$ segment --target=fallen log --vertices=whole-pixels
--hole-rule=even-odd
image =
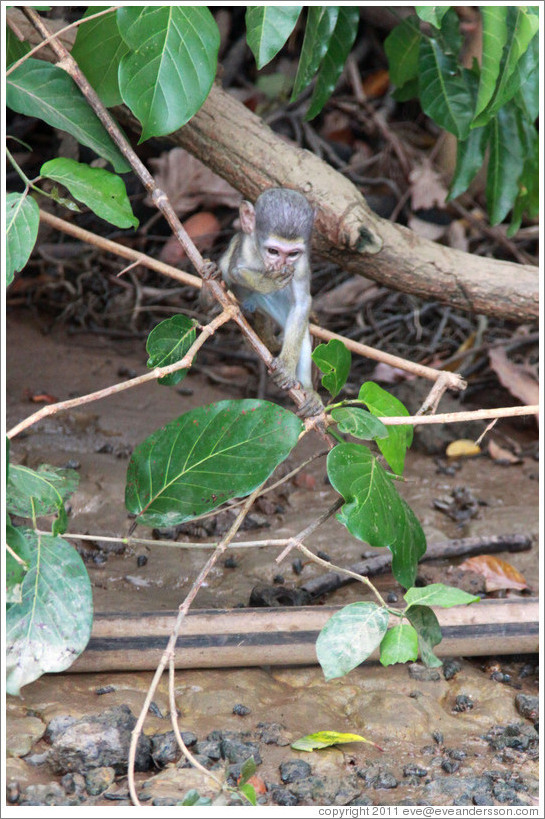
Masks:
[[[317,663],[315,645],[319,632],[326,622],[341,607],[309,606],[270,609],[194,610],[186,616],[176,647],[175,665],[177,669],[194,668],[246,667],[269,665],[311,665]],[[478,656],[535,653],[539,651],[539,604],[537,598],[518,597],[500,600],[486,599],[471,605],[435,610],[443,633],[443,640],[434,650],[438,656]],[[91,638],[87,648],[67,671],[72,672],[87,672],[156,670],[177,617],[177,612],[150,612],[146,613],[99,613],[95,615]],[[391,625],[398,624],[398,618],[392,618]],[[370,659],[378,659],[376,651]]]

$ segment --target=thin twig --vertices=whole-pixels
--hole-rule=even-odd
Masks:
[[[296,535],[290,538],[287,546],[276,559],[276,562],[279,563],[286,558],[289,553],[294,547],[298,547],[306,537],[314,532],[318,527],[332,516],[344,503],[344,498],[338,498],[330,508],[323,513],[320,517],[315,520]]]
[[[484,409],[472,411],[445,413],[440,413],[433,415],[390,417],[379,417],[383,424],[387,425],[398,425],[409,424],[414,426],[424,424],[449,423],[453,423],[484,420],[497,418],[516,417],[531,415],[537,415],[539,412],[539,405],[528,405],[511,407]]]
[[[153,696],[166,666],[175,655],[175,648],[179,632],[186,615],[204,581],[215,564],[224,552],[240,527],[253,503],[261,490],[261,484],[246,499],[244,505],[229,530],[216,549],[204,565],[183,602],[179,608],[177,618],[165,650],[155,673],[136,724],[132,732],[128,764],[128,781],[131,798],[135,805],[140,805],[136,791],[134,777],[134,766],[138,740]],[[171,719],[173,723],[178,718],[175,706],[171,711]],[[211,772],[207,771],[208,775],[222,787],[222,784]]]
[[[25,429],[44,418],[81,405],[105,398],[150,381],[156,380],[176,371],[190,367],[193,359],[197,352],[207,339],[213,335],[217,328],[231,319],[233,314],[230,310],[226,310],[216,317],[207,325],[202,328],[199,336],[183,358],[179,361],[164,367],[157,367],[149,372],[123,382],[118,383],[94,392],[58,403],[44,406],[38,411],[25,419],[6,433],[9,438],[13,438]]]

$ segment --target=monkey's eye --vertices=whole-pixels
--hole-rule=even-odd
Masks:
[[[278,257],[279,256],[279,252],[276,248],[272,247],[267,247],[266,250],[267,254],[274,257]]]
[[[297,250],[296,251],[292,251],[287,254],[288,259],[292,260],[296,260],[301,255],[301,251]]]

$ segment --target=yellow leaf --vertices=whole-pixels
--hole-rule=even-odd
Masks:
[[[471,457],[480,454],[481,450],[479,446],[473,441],[469,439],[458,439],[458,440],[451,442],[446,449],[446,455],[451,458],[466,457]]]

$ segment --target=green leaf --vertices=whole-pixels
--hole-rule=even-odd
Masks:
[[[366,660],[379,645],[388,626],[389,616],[387,610],[373,603],[365,602],[356,602],[348,605],[330,617],[320,632],[316,644],[317,657],[327,680],[343,676]]]
[[[416,660],[418,655],[418,636],[414,627],[408,624],[402,624],[391,628],[386,633],[380,645],[380,661],[383,666],[386,666],[397,663],[403,663]]]
[[[244,796],[252,806],[257,806],[257,800],[256,793],[255,789],[253,785],[249,783],[245,783],[238,786],[239,792],[244,795]]]
[[[29,568],[32,555],[31,548],[21,529],[15,527],[10,523],[6,523],[6,541],[16,555],[24,561],[26,565],[21,565],[8,550],[6,553],[6,603],[22,603],[22,586],[24,578]]]
[[[519,191],[519,179],[522,173],[524,165],[525,153],[517,125],[516,108],[512,102],[499,110],[497,116],[490,123],[490,147],[487,177],[486,194],[487,207],[491,224],[495,225],[501,223],[512,208]]]
[[[419,82],[418,77],[414,77],[414,78],[405,83],[402,87],[396,88],[392,94],[393,99],[399,102],[407,101],[419,97]]]
[[[470,72],[461,72],[455,55],[445,53],[437,40],[430,38],[421,40],[419,59],[420,85],[420,97],[423,110],[430,117],[442,128],[453,134],[459,139],[463,140],[467,138],[472,118],[474,105],[472,92],[469,82]]]
[[[291,100],[294,101],[305,88],[309,85],[318,69],[326,53],[339,13],[339,6],[309,6],[304,38]]]
[[[334,745],[344,744],[354,742],[362,742],[367,743],[379,748],[376,744],[358,734],[346,733],[342,733],[335,731],[324,730],[311,734],[307,735],[297,740],[291,744],[291,748],[299,751],[310,752]]]
[[[388,437],[377,441],[380,451],[392,470],[398,475],[403,474],[406,450],[411,445],[413,438],[413,427],[409,425],[403,425],[395,426],[388,426]],[[358,398],[366,404],[373,415],[397,417],[410,414],[401,402],[374,382],[365,382],[360,389]]]
[[[409,606],[415,605],[438,606],[446,608],[458,605],[465,605],[476,602],[480,600],[479,596],[472,595],[458,588],[449,586],[440,583],[436,583],[423,587],[410,588],[403,597]]]
[[[438,29],[440,29],[442,20],[444,16],[449,10],[451,6],[415,6],[416,15],[423,21],[429,23]]]
[[[266,6],[248,6],[245,18],[248,44],[254,56],[258,69],[262,68],[270,62],[282,48],[295,27],[303,6]]]
[[[539,114],[539,41],[537,37],[530,43],[531,44],[519,62],[511,81],[515,84],[520,78],[521,82],[517,92],[514,98],[514,102],[524,113],[529,122],[534,123]]]
[[[458,141],[456,167],[449,191],[448,202],[464,193],[478,172],[483,166],[490,133],[489,127],[485,126],[471,130],[468,137],[463,141]]]
[[[327,389],[334,398],[337,395],[346,382],[350,370],[351,362],[351,355],[344,343],[336,339],[332,339],[326,344],[321,344],[316,347],[312,354],[313,361],[324,374],[321,382],[325,389]]]
[[[429,667],[437,667],[442,665],[442,661],[434,654],[433,650],[434,646],[440,643],[442,639],[442,634],[438,619],[432,609],[427,606],[422,606],[416,605],[411,607],[406,611],[406,615],[410,622],[417,632],[418,636],[418,643],[422,661]]]
[[[257,766],[252,755],[243,762],[240,773],[240,777],[238,783],[240,785],[246,783],[256,772]]]
[[[209,9],[204,6],[146,6],[138,7],[124,6],[117,9],[117,22],[122,37],[130,50],[120,59],[119,82],[123,100],[142,123],[141,142],[153,136],[164,136],[180,128],[199,110],[209,93],[215,76],[220,37],[217,25]]]
[[[359,23],[359,6],[339,6],[339,12],[335,27],[319,69],[310,102],[309,108],[305,116],[305,120],[310,120],[318,115],[333,92],[339,78],[356,37]]]
[[[517,116],[519,130],[524,148],[525,161],[523,171],[518,181],[519,191],[513,207],[512,221],[506,234],[510,237],[516,233],[520,226],[523,215],[526,211],[531,218],[538,218],[539,211],[539,140],[537,131],[533,123],[526,119],[519,109]]]
[[[201,797],[196,789],[192,789],[187,792],[182,801],[178,804],[181,806],[209,806],[213,803],[209,797]]]
[[[423,530],[412,510],[398,493],[389,476],[365,446],[359,444],[341,443],[328,453],[327,464],[328,476],[333,486],[344,498],[346,502],[337,517],[353,535],[375,547],[388,547],[392,553],[392,570],[395,578],[407,589],[414,584],[418,562],[426,550],[426,542]]]
[[[379,438],[386,438],[389,434],[388,429],[381,421],[369,412],[358,407],[346,406],[333,409],[330,416],[337,422],[339,431],[364,440],[373,440]]]
[[[38,117],[53,127],[66,131],[76,138],[80,143],[89,147],[99,155],[111,162],[115,170],[120,173],[130,170],[130,166],[115,145],[111,138],[77,86],[65,71],[56,66],[30,57],[6,78],[6,102],[9,108],[24,115]]]
[[[496,84],[500,71],[501,60],[504,46],[507,40],[507,6],[481,6],[481,13],[483,30],[482,39],[482,59],[480,80],[475,111],[475,118],[484,110],[494,95]]]
[[[32,547],[30,567],[23,581],[21,603],[10,606],[6,616],[7,670],[7,692],[18,696],[21,687],[39,678],[43,673],[63,671],[69,667],[84,649],[90,637],[92,622],[92,592],[88,574],[81,558],[73,547],[59,537],[39,536],[30,530],[24,533]]]
[[[119,176],[101,168],[94,168],[69,158],[57,158],[44,163],[41,168],[40,174],[65,186],[74,198],[88,206],[97,216],[120,228],[138,227],[138,221],[134,215],[127,195],[124,181]]]
[[[7,68],[30,51],[30,45],[25,41],[20,41],[17,36],[13,33],[9,27],[6,27],[6,66]]]
[[[128,510],[139,516],[138,522],[152,526],[170,526],[178,524],[211,510],[233,497],[244,497],[258,487],[291,452],[302,429],[302,423],[293,413],[269,402],[254,400],[226,400],[191,410],[155,432],[134,450],[128,468],[125,502]]]
[[[109,107],[121,104],[123,101],[119,87],[118,74],[120,61],[128,53],[128,48],[121,36],[117,25],[116,14],[115,10],[110,13],[90,21],[82,23],[78,28],[75,42],[71,53],[86,77],[101,99],[105,106]],[[93,6],[88,8],[83,17],[89,17],[109,7]]]
[[[384,43],[384,47],[388,60],[390,81],[400,88],[418,76],[418,63],[420,42],[422,38],[417,18],[412,14],[393,29],[387,37]]]
[[[6,284],[10,285],[14,278],[14,274],[21,271],[25,266],[29,258],[37,238],[39,223],[39,208],[34,199],[26,194],[14,193],[9,193],[6,198]]]
[[[41,464],[36,471],[24,466],[11,464],[6,494],[6,504],[9,511],[22,517],[32,518],[57,513],[58,517],[53,525],[52,534],[59,534],[66,530],[67,519],[64,502],[69,495],[77,488],[79,477],[76,471],[72,469],[63,469],[45,464]]]
[[[509,6],[507,10],[507,23],[508,33],[507,42],[503,51],[499,72],[499,80],[496,84],[493,96],[484,110],[473,119],[472,127],[478,127],[487,123],[504,106],[515,97],[532,72],[538,70],[539,56],[538,39],[536,35],[538,26],[538,18],[532,14],[528,14],[524,8]]]
[[[179,314],[160,322],[150,333],[147,340],[146,347],[149,357],[147,364],[148,368],[162,367],[170,365],[182,359],[196,339],[195,321],[183,315]],[[183,369],[159,379],[159,383],[163,385],[173,385],[179,383],[186,375],[188,369]]]

